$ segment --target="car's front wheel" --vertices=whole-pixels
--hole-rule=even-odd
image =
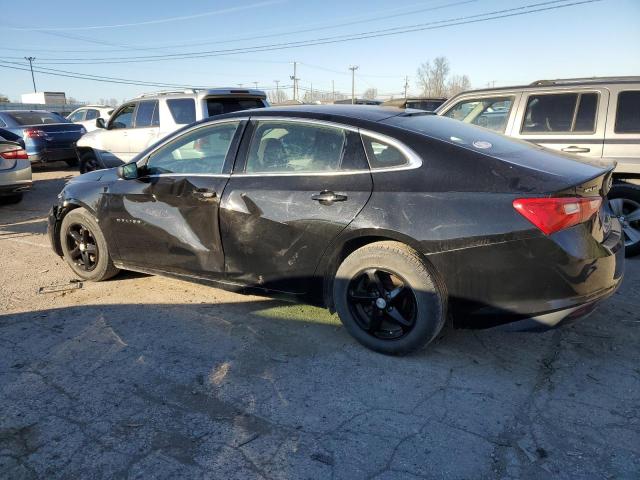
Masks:
[[[619,219],[622,226],[625,239],[625,256],[630,257],[640,254],[640,186],[628,183],[621,182],[613,185],[608,195],[609,203],[612,214]]]
[[[113,265],[105,238],[98,224],[89,211],[83,208],[71,210],[63,219],[60,230],[60,238],[64,259],[75,273],[84,280],[99,281],[108,279],[117,274],[119,270]]]
[[[97,170],[104,168],[98,159],[93,151],[87,151],[80,154],[79,165],[79,170],[81,174],[87,173],[92,171]]]
[[[334,304],[342,322],[353,337],[368,348],[387,354],[405,354],[420,348],[432,341],[443,327],[446,317],[446,292],[433,269],[413,250],[400,242],[382,241],[367,245],[351,253],[338,268],[333,287]]]

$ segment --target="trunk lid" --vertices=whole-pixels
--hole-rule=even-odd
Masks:
[[[45,133],[44,140],[47,148],[66,148],[73,147],[77,141],[86,131],[82,125],[70,123],[58,123],[56,124],[39,124],[22,126],[24,132],[30,129],[39,130]]]

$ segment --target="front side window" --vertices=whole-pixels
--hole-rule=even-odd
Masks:
[[[618,94],[617,108],[615,126],[615,133],[640,133],[640,91],[625,91]]]
[[[136,114],[135,126],[138,128],[158,126],[157,117],[156,112],[158,108],[158,100],[152,101],[143,101],[139,103],[138,108]]]
[[[521,133],[590,133],[595,131],[598,95],[597,93],[564,93],[562,94],[551,94],[531,95],[528,100]]]
[[[72,122],[79,122],[84,120],[85,118],[85,110],[75,111],[72,115],[70,115],[68,119]]]
[[[86,120],[93,120],[99,117],[99,113],[98,110],[93,109],[89,109],[86,113]]]
[[[509,96],[507,97],[497,97],[463,100],[442,115],[471,124],[483,127],[501,133],[505,131],[514,97]]]
[[[278,121],[259,121],[254,132],[249,151],[246,167],[246,172],[311,172],[334,171],[341,169],[346,143],[346,134],[343,129],[336,127],[296,122]]]
[[[112,120],[110,124],[110,129],[124,129],[131,128],[133,123],[133,115],[135,108],[135,104],[130,104],[125,106],[116,113]]]
[[[195,105],[195,100],[190,98],[182,98],[178,99],[167,99],[167,105],[176,124],[189,124],[195,122],[196,118]]]
[[[172,142],[162,147],[151,155],[147,163],[147,169],[150,174],[176,173],[181,174],[218,174],[222,173],[225,160],[239,124],[237,121],[199,128],[183,135]]]
[[[396,147],[387,142],[365,135],[363,135],[362,138],[371,169],[380,168],[398,167],[400,166],[407,165],[409,162],[408,158]]]

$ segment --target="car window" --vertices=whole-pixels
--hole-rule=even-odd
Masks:
[[[259,121],[253,134],[246,166],[246,172],[304,172],[333,171],[340,170],[346,142],[346,135],[344,130],[340,128],[321,125],[282,121]]]
[[[157,117],[155,113],[158,108],[158,100],[152,100],[150,101],[141,101],[138,106],[136,114],[135,125],[136,128],[158,126]]]
[[[0,120],[0,127],[5,127],[7,126],[5,122],[1,119]]]
[[[551,94],[531,95],[528,100],[523,123],[520,133],[592,133],[595,129],[598,95],[597,93],[564,93],[560,94]]]
[[[189,124],[195,122],[196,118],[195,107],[195,100],[190,98],[183,98],[179,99],[167,99],[167,105],[176,124]]]
[[[110,123],[110,129],[124,129],[132,127],[133,114],[135,109],[135,104],[130,104],[125,106],[120,110],[116,114],[112,119]]]
[[[187,174],[195,174],[199,173],[218,174],[222,173],[224,162],[238,126],[239,122],[230,122],[212,126],[200,128],[185,134],[160,149],[151,155],[147,163],[147,168],[150,174],[174,173]]]
[[[88,120],[93,120],[98,118],[99,117],[99,113],[98,110],[94,109],[91,109],[87,110],[85,119]]]
[[[640,133],[640,91],[625,91],[618,94],[617,108],[615,126],[615,133]]]
[[[58,123],[69,123],[69,120],[53,112],[12,112],[7,114],[20,125],[36,125]]]
[[[501,133],[505,131],[509,116],[510,111],[514,100],[514,96],[504,96],[500,97],[495,97],[463,100],[443,114],[444,116],[489,129]]]
[[[211,116],[227,113],[256,108],[261,108],[265,106],[262,100],[258,98],[249,98],[245,99],[239,98],[209,98],[207,101],[207,107],[208,115]]]
[[[85,110],[81,110],[76,112],[75,112],[69,116],[68,120],[72,122],[79,122],[84,120],[86,112]]]
[[[383,141],[366,135],[362,135],[362,138],[369,162],[371,168],[380,168],[395,167],[405,165],[409,163],[408,159],[399,149],[388,143]]]

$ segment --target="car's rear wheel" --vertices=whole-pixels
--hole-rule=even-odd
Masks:
[[[335,307],[342,322],[354,338],[370,349],[387,354],[405,354],[420,348],[432,341],[443,327],[446,317],[446,293],[435,272],[414,250],[399,242],[383,241],[367,245],[351,253],[338,268],[333,289]]]
[[[79,165],[79,170],[81,174],[97,170],[104,168],[98,159],[93,151],[87,151],[80,154]]]
[[[101,281],[112,277],[120,271],[113,265],[105,238],[98,224],[91,214],[85,208],[77,208],[68,213],[63,219],[60,231],[60,239],[64,258],[75,273],[84,280]]]
[[[18,194],[7,195],[7,196],[0,197],[0,203],[9,204],[14,204],[19,203],[22,199],[24,194],[20,193],[16,193]]]
[[[70,159],[66,159],[65,162],[69,167],[74,167],[78,166],[79,162],[77,158],[68,158]]]
[[[621,222],[625,239],[625,256],[630,257],[640,254],[640,186],[627,183],[618,183],[613,186],[608,195],[609,203],[612,214]]]

